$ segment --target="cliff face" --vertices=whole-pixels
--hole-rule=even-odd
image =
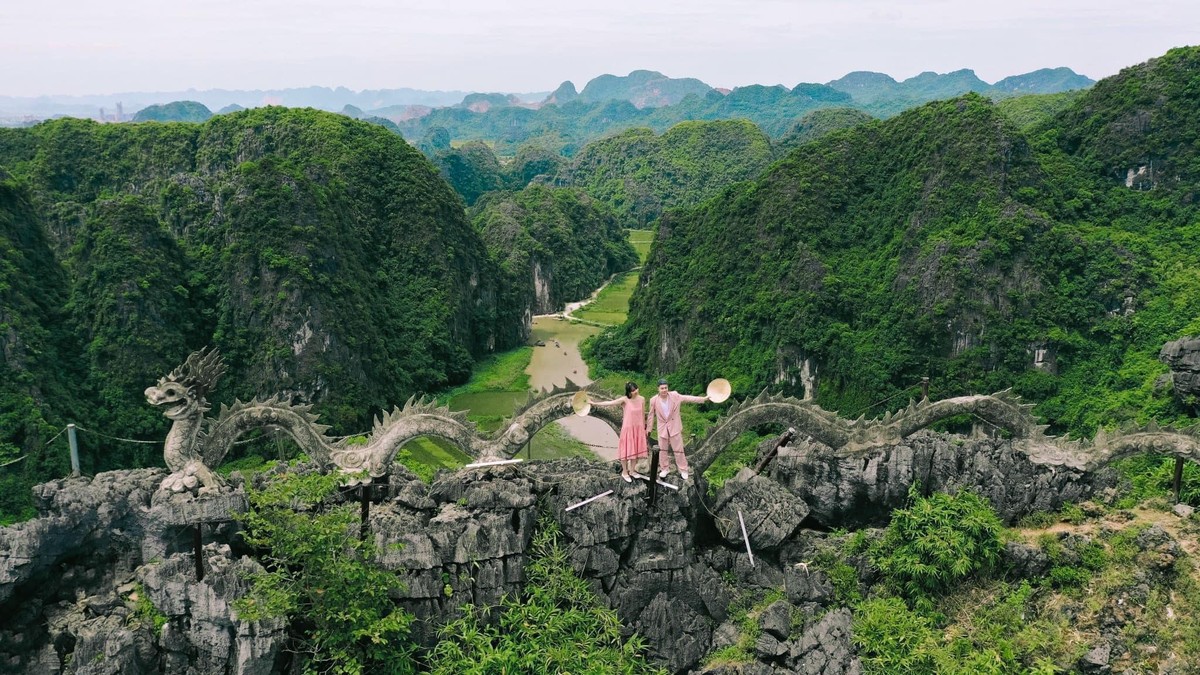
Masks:
[[[568,539],[573,567],[619,615],[625,625],[648,640],[652,658],[671,672],[690,672],[713,649],[728,645],[739,629],[730,622],[730,605],[741,592],[783,589],[785,599],[762,617],[764,633],[756,650],[761,666],[799,673],[852,673],[861,671],[851,639],[850,611],[840,606],[827,573],[806,564],[832,543],[824,528],[882,523],[916,479],[934,489],[972,488],[987,496],[999,512],[1010,520],[1036,509],[1056,509],[1064,498],[1086,499],[1107,484],[1107,477],[1031,465],[1006,442],[921,434],[905,444],[886,448],[867,462],[842,463],[811,444],[784,449],[764,477],[745,471],[708,497],[701,484],[686,484],[678,491],[660,487],[655,506],[648,506],[646,484],[620,482],[609,465],[569,460],[443,473],[430,485],[395,475],[370,511],[369,530],[383,554],[380,563],[400,575],[407,587],[401,602],[420,619],[413,637],[431,645],[436,626],[455,615],[464,602],[486,607],[522,590],[531,537],[540,511],[551,516]],[[223,522],[231,509],[244,508],[239,483],[222,497],[200,501],[152,495],[164,472],[145,470],[55,481],[37,488],[40,518],[0,530],[0,660],[15,672],[141,672],[280,673],[284,630],[280,624],[239,622],[228,604],[246,591],[238,573],[255,567],[231,523]],[[192,538],[196,521],[202,524],[204,579],[196,582]],[[609,490],[614,493],[567,512],[567,507]],[[746,555],[741,520],[755,558]],[[139,599],[149,599],[154,611],[138,610]]]
[[[497,325],[509,330],[520,330],[519,335],[501,335],[502,342],[528,342],[532,315],[560,312],[566,303],[585,299],[612,275],[632,268],[637,262],[636,253],[626,239],[625,232],[608,207],[578,190],[531,185],[520,191],[497,193],[485,197],[469,214],[498,269],[501,293],[496,305]]]
[[[66,472],[42,457],[45,440],[68,422],[125,438],[160,439],[168,422],[142,402],[139,392],[165,374],[186,351],[207,345],[220,349],[231,372],[216,404],[273,391],[316,406],[326,421],[347,428],[365,427],[373,413],[402,403],[413,394],[465,381],[476,356],[520,345],[527,318],[497,311],[503,281],[480,236],[468,221],[461,201],[429,162],[397,136],[379,127],[319,111],[265,108],[216,117],[203,124],[102,125],[68,118],[26,129],[0,129],[0,162],[8,171],[0,180],[0,410],[0,464],[27,454],[30,459],[6,472],[0,514],[20,513],[29,485]],[[158,463],[155,455],[133,445],[103,449],[84,437],[83,469],[90,472]]]
[[[709,201],[664,215],[624,326],[596,340],[593,353],[606,367],[647,372],[672,372],[684,385],[695,387],[720,376],[744,391],[783,384],[795,391],[804,362],[817,374],[803,392],[828,409],[864,411],[883,398],[907,393],[926,376],[936,397],[1009,388],[1043,405],[1038,412],[1058,429],[1089,436],[1100,426],[1149,414],[1181,420],[1186,415],[1149,386],[1164,369],[1153,362],[1160,345],[1185,333],[1200,311],[1198,284],[1184,270],[1195,269],[1196,175],[1197,48],[1185,48],[1130,69],[1072,100],[1066,109],[1022,131],[985,98],[972,94],[923,106],[883,121],[863,123],[799,146],[751,183],[733,185]],[[1135,379],[1118,384],[1106,375],[1121,371]]]
[[[111,297],[125,303],[135,290],[174,288],[174,303],[195,314],[186,333],[171,317],[136,314],[131,324],[114,328],[153,340],[157,328],[189,343],[206,342],[222,349],[238,381],[252,382],[336,409],[352,400],[358,410],[397,403],[413,393],[464,379],[473,358],[495,344],[495,326],[477,319],[494,299],[495,283],[482,242],[467,222],[459,200],[420,154],[385,129],[319,111],[267,108],[216,117],[201,125],[101,125],[68,119],[0,134],[0,161],[26,182],[63,263],[73,270],[90,260],[84,272],[109,264],[109,277],[91,281],[100,291],[75,303],[81,314],[120,324]],[[132,226],[139,230],[124,257],[126,268],[118,268],[96,248]],[[116,288],[120,276],[142,289]],[[111,350],[125,346],[110,337],[102,347]],[[126,206],[135,201],[142,206],[136,217]]]

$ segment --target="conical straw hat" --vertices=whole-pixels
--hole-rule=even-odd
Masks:
[[[722,402],[728,399],[732,391],[731,385],[729,381],[723,378],[718,378],[713,380],[708,384],[706,392],[711,402],[718,403]]]
[[[583,416],[587,416],[591,409],[591,404],[588,400],[587,391],[580,390],[571,398],[571,406],[576,415]]]

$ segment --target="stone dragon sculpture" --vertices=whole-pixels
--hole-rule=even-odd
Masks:
[[[378,417],[370,433],[339,439],[328,436],[328,426],[319,424],[309,405],[294,404],[278,396],[222,405],[215,419],[204,417],[210,409],[206,398],[226,369],[218,351],[205,349],[191,354],[183,364],[144,391],[148,404],[163,408],[163,415],[174,421],[164,444],[164,460],[172,473],[163,481],[161,489],[172,492],[197,492],[203,494],[217,490],[225,481],[211,469],[218,467],[238,439],[255,429],[278,429],[287,433],[310,459],[355,474],[366,471],[373,478],[387,474],[399,449],[410,440],[427,435],[445,438],[470,455],[485,460],[510,458],[544,425],[572,414],[571,395],[583,388],[573,383],[540,395],[532,395],[495,434],[485,435],[467,419],[468,411],[454,411],[431,400],[413,397],[404,405]],[[616,430],[621,426],[620,412],[603,409],[596,414]]]
[[[164,444],[164,458],[172,473],[162,482],[162,490],[212,492],[224,482],[212,469],[220,464],[239,437],[256,429],[273,428],[285,431],[311,459],[349,473],[380,477],[389,473],[396,455],[403,444],[422,436],[442,437],[481,461],[511,458],[545,425],[572,414],[571,397],[581,389],[602,393],[592,385],[585,388],[573,383],[530,397],[498,431],[486,435],[467,419],[468,411],[455,411],[424,398],[411,397],[406,404],[378,417],[370,433],[339,439],[326,435],[329,427],[319,424],[309,405],[294,404],[278,396],[221,406],[215,419],[203,417],[210,410],[206,397],[226,369],[218,351],[200,350],[145,392],[148,403],[164,408],[164,415],[174,422]],[[692,463],[700,474],[743,432],[766,424],[782,424],[830,448],[836,456],[859,457],[885,445],[896,444],[915,432],[948,418],[967,414],[1006,432],[1033,463],[1091,471],[1124,456],[1150,452],[1200,460],[1200,426],[1178,429],[1154,424],[1100,432],[1090,441],[1074,441],[1050,436],[1025,403],[1008,389],[991,395],[964,396],[934,401],[910,401],[907,407],[875,419],[847,420],[810,402],[762,391],[757,397],[732,404],[693,453]],[[591,413],[620,433],[621,409],[596,408]]]
[[[835,456],[862,457],[881,446],[896,444],[916,432],[948,418],[967,415],[1008,433],[1017,447],[1034,463],[1090,471],[1127,456],[1144,453],[1171,455],[1200,461],[1200,424],[1184,428],[1160,427],[1153,421],[1142,427],[1130,426],[1111,431],[1101,430],[1089,441],[1070,440],[1045,434],[1047,429],[1032,413],[1033,407],[1008,390],[989,395],[972,395],[939,400],[910,400],[906,408],[884,414],[881,418],[848,420],[811,402],[772,394],[764,389],[757,397],[732,404],[700,444],[691,462],[697,472],[703,473],[724,449],[741,433],[766,424],[782,424],[830,448]]]

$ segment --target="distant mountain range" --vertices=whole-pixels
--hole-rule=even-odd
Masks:
[[[522,93],[494,92],[436,91],[405,88],[354,91],[346,88],[311,87],[267,90],[194,90],[163,92],[128,92],[105,95],[18,97],[0,95],[0,123],[11,124],[60,116],[71,116],[128,122],[143,108],[179,101],[195,101],[214,111],[274,105],[341,111],[347,106],[398,122],[427,114],[432,109],[453,106],[480,113],[502,107],[537,108],[547,104],[562,105],[576,100],[586,103],[626,101],[640,109],[676,105],[692,94],[702,99],[711,93],[728,94],[694,78],[673,78],[652,70],[636,70],[625,76],[607,74],[591,79],[580,92],[570,80],[562,83],[555,91]],[[989,85],[968,69],[942,74],[927,72],[900,82],[883,73],[858,71],[825,84],[853,97],[855,105],[875,115],[888,116],[919,102],[952,96],[972,91],[997,97],[1034,93],[1052,93],[1089,87],[1094,81],[1065,67],[1039,70],[1006,78]]]
[[[1028,73],[1007,77],[993,84],[984,83],[971,69],[964,69],[945,74],[926,72],[902,81],[897,81],[886,74],[864,71],[852,72],[841,78],[828,82],[828,86],[851,95],[859,107],[878,116],[890,116],[919,103],[947,98],[973,91],[997,98],[1016,95],[1057,93],[1090,87],[1095,81],[1066,67],[1042,69]]]

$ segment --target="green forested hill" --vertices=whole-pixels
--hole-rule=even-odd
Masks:
[[[852,127],[874,119],[869,115],[855,108],[824,108],[809,113],[796,122],[775,144],[777,154],[782,156],[799,146],[838,130]]]
[[[439,168],[443,177],[465,201],[468,206],[472,205],[486,192],[498,190],[504,188],[504,172],[496,156],[487,145],[479,141],[472,141],[458,148],[447,148],[433,151],[432,159]]]
[[[1189,202],[1188,195],[1194,195],[1200,180],[1200,48],[1189,47],[1171,50],[1163,56],[1123,70],[1117,75],[1102,81],[1075,105],[1064,112],[1053,126],[1058,132],[1060,145],[1067,152],[1083,160],[1089,172],[1097,172],[1142,190],[1165,188]]]
[[[476,231],[459,198],[430,162],[395,134],[375,125],[309,109],[262,108],[215,117],[202,124],[168,123],[109,125],[66,119],[0,132],[0,188],[0,464],[28,455],[0,476],[11,502],[0,502],[0,518],[28,499],[28,484],[64,474],[65,452],[43,448],[48,435],[68,421],[111,436],[161,441],[168,425],[161,412],[146,405],[140,392],[204,344],[220,349],[229,368],[213,402],[278,393],[314,404],[324,420],[344,432],[360,431],[378,410],[467,379],[476,356],[524,343],[530,317],[521,308],[582,298],[610,273],[632,267],[635,257],[611,213],[577,192],[539,188],[493,198],[475,212]],[[95,436],[83,436],[85,472],[161,463],[161,445],[105,442],[99,454]],[[462,155],[495,157],[481,145],[462,148]],[[496,244],[509,224],[515,227],[509,244]],[[532,282],[539,264],[543,285]]]
[[[724,93],[696,80],[666,78],[652,71],[636,71],[627,77],[599,76],[577,94],[573,84],[565,81],[538,109],[510,106],[496,106],[476,112],[463,107],[439,108],[417,119],[395,119],[401,132],[411,140],[422,139],[435,129],[444,129],[448,137],[456,141],[484,140],[501,156],[511,156],[518,147],[532,141],[571,157],[591,141],[628,129],[646,127],[660,133],[684,121],[748,119],[774,139],[785,135],[805,114],[826,108],[852,108],[886,118],[927,102],[975,91],[999,99],[1030,94],[1049,94],[1088,87],[1093,81],[1066,68],[1056,67],[1007,78],[991,85],[979,79],[973,71],[965,69],[945,74],[926,72],[900,82],[880,73],[855,72],[825,84],[801,83],[793,87],[750,84]]]
[[[702,96],[713,89],[710,86],[694,78],[670,78],[656,71],[644,70],[636,70],[623,77],[610,74],[601,75],[590,80],[578,94],[579,99],[586,102],[602,102],[610,100],[625,100],[635,104],[638,108],[657,107],[675,104],[690,94]]]
[[[204,105],[195,101],[177,101],[159,105],[151,105],[137,112],[134,116],[133,121],[138,122],[156,121],[163,122],[203,122],[212,117],[213,113]]]
[[[1046,122],[1072,105],[1074,101],[1086,93],[1085,89],[1049,94],[1032,94],[1009,97],[997,101],[997,109],[1012,121],[1016,126],[1024,131],[1029,131],[1032,127]]]
[[[69,330],[64,330],[64,307],[69,293],[67,277],[53,255],[27,189],[0,168],[0,466],[0,519],[28,507],[28,487],[34,479],[51,475],[64,475],[69,467],[66,454],[49,455],[42,451],[67,413],[78,409],[77,382],[70,376],[81,371],[76,361],[78,349]]]
[[[373,413],[422,392],[465,381],[477,355],[519,344],[527,317],[497,311],[497,301],[532,306],[531,271],[494,258],[464,212],[463,204],[430,163],[393,132],[342,116],[310,110],[264,108],[216,117],[203,124],[102,125],[68,118],[20,130],[0,130],[0,165],[9,169],[0,186],[0,462],[40,451],[48,432],[69,421],[117,436],[161,440],[167,425],[160,412],[145,405],[140,392],[201,345],[219,347],[230,369],[214,396],[219,401],[278,392],[315,403],[324,420],[348,432],[362,429]],[[557,244],[543,259],[565,283],[548,287],[552,298],[575,298],[588,292],[578,288],[633,262],[622,232],[584,196],[532,193],[512,198],[534,249],[540,236],[571,239],[574,249]],[[161,462],[157,445],[108,444],[103,455],[85,449],[85,471]],[[3,475],[28,482],[63,475],[34,456]]]
[[[609,208],[578,190],[532,185],[520,191],[489,193],[471,212],[472,221],[481,234],[502,275],[501,293],[496,304],[497,325],[520,332],[505,336],[508,343],[527,340],[529,317],[556,311],[566,303],[586,298],[611,275],[635,267],[638,259],[632,245],[622,236],[623,230]]]
[[[139,246],[127,246],[130,256],[159,255],[188,274],[171,282],[196,310],[200,324],[195,333],[221,348],[232,369],[227,386],[243,397],[266,385],[325,402],[326,414],[339,423],[359,422],[368,410],[466,377],[474,353],[490,341],[495,327],[474,321],[475,303],[491,294],[485,250],[463,215],[461,204],[424,158],[384,129],[318,111],[265,108],[217,117],[202,125],[101,125],[69,119],[0,134],[0,161],[27,179],[64,262],[73,269],[86,249],[76,244],[91,224],[101,232],[117,225],[141,230],[132,239],[178,244],[178,250],[147,253]],[[161,316],[153,321],[175,341],[186,328]],[[96,281],[105,297],[123,280],[112,274]],[[141,207],[128,202],[119,210],[108,199],[124,195],[138,197]],[[140,361],[142,378],[157,374],[162,364]],[[113,309],[119,320],[135,324],[147,317]],[[136,331],[119,328],[127,341],[155,326]],[[484,279],[473,292],[471,276]],[[163,264],[146,262],[137,272]]]
[[[700,202],[716,194],[727,185],[756,177],[772,160],[770,139],[755,124],[742,120],[709,122],[687,122],[676,125],[660,136],[648,129],[634,129],[590,144],[580,153],[571,166],[569,182],[599,200],[611,205],[623,224],[629,227],[643,228],[657,220],[664,210]]]
[[[1012,387],[1043,403],[1038,411],[1060,427],[1084,433],[1122,418],[1178,415],[1168,395],[1154,393],[1153,381],[1165,368],[1154,359],[1162,342],[1200,327],[1200,217],[1194,203],[1195,102],[1197,49],[1186,49],[1124,72],[1084,95],[1065,112],[1026,135],[978,94],[927,105],[884,122],[867,123],[800,147],[753,184],[738,185],[697,208],[665,216],[625,326],[597,341],[595,352],[610,366],[675,372],[691,387],[717,376],[729,377],[742,392],[769,385],[798,389],[803,360],[817,373],[817,399],[828,407],[853,413],[930,375],[934,397]],[[1159,182],[1125,184],[1153,154]],[[1142,127],[1129,120],[1154,120]]]

